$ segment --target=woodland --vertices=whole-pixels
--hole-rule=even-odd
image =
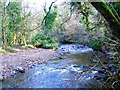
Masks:
[[[71,0],[71,1],[67,2],[63,2],[59,5],[55,4],[58,0],[52,1],[48,7],[46,2],[41,8],[41,10],[32,12],[30,8],[29,4],[26,4],[17,0],[7,3],[7,0],[0,0],[0,53],[0,57],[5,55],[9,53],[15,53],[17,49],[24,50],[28,50],[28,49],[32,50],[41,48],[47,50],[47,49],[56,50],[60,45],[65,44],[80,44],[87,45],[93,49],[95,51],[101,52],[107,56],[105,57],[109,57],[110,62],[106,64],[107,63],[102,63],[102,66],[106,68],[107,66],[112,65],[117,68],[116,72],[108,70],[109,69],[102,69],[101,72],[103,73],[107,73],[108,75],[107,79],[105,79],[105,83],[101,86],[104,87],[107,85],[112,88],[120,86],[120,1],[110,2],[106,0],[99,0],[99,2],[93,2],[90,0],[87,1],[89,2],[75,2]]]

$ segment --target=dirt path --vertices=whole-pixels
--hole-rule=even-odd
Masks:
[[[5,78],[14,74],[15,74],[17,69],[19,68],[27,70],[31,68],[33,68],[31,67],[35,65],[33,64],[41,63],[49,60],[55,58],[59,57],[59,56],[56,52],[56,51],[49,49],[44,49],[38,48],[40,49],[36,48],[38,49],[34,49],[22,51],[15,53],[11,53],[3,55],[0,55],[0,62],[1,64],[2,62],[2,66],[0,63],[0,72],[1,71],[3,72],[1,73],[4,78]]]

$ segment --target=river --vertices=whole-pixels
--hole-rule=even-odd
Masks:
[[[100,64],[98,59],[102,60],[101,61],[105,60],[105,59],[103,54],[94,52],[91,48],[88,47],[83,45],[75,45],[71,44],[73,45],[63,45],[58,48],[58,52],[65,57],[61,59],[56,59],[45,62],[41,64],[36,64],[33,68],[29,70],[24,73],[17,73],[14,77],[10,78],[7,78],[7,79],[3,81],[2,86],[4,88],[99,88],[101,84],[104,81],[100,80],[99,81],[94,78],[94,76],[98,74],[98,71],[92,68],[95,64],[97,69]]]

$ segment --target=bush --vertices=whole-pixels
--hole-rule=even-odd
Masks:
[[[103,42],[99,39],[93,39],[95,40],[90,40],[89,43],[92,49],[93,48],[95,50],[101,50],[102,46],[103,46]]]
[[[37,47],[46,48],[57,48],[58,44],[58,42],[57,38],[53,37],[52,36],[39,33],[35,35],[32,39],[32,44]]]

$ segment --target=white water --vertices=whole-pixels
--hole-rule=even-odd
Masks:
[[[87,46],[76,44],[65,44],[67,45],[63,45],[59,46],[58,51],[57,49],[58,53],[63,54],[75,54],[79,53],[92,52],[93,50],[93,49]]]

